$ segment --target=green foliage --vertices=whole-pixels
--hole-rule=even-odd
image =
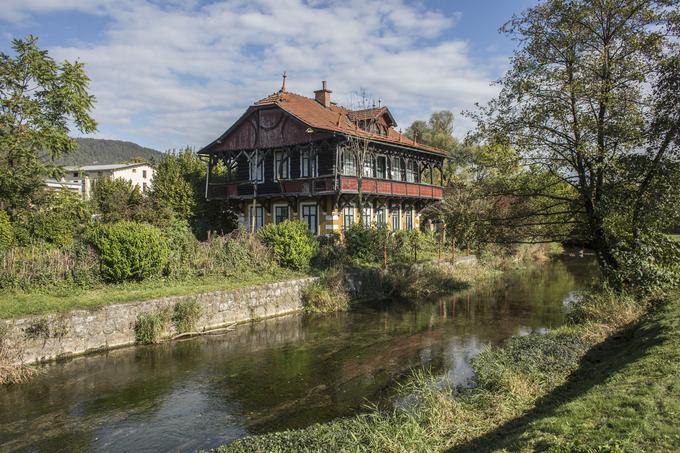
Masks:
[[[84,202],[78,194],[67,190],[59,190],[44,193],[36,205],[27,209],[15,210],[15,230],[17,239],[20,244],[26,245],[38,242],[44,242],[59,247],[70,246],[74,243],[74,238],[82,232],[90,220],[91,214],[88,204]]]
[[[318,246],[317,252],[312,259],[311,264],[315,269],[325,270],[334,267],[341,267],[349,264],[349,258],[345,248],[341,241],[341,237],[337,234],[332,234],[328,235],[320,236],[317,238]]]
[[[4,251],[12,245],[14,241],[14,235],[12,225],[9,218],[8,214],[4,211],[0,211],[0,252]]]
[[[303,289],[302,296],[305,313],[325,313],[339,311],[346,311],[349,307],[349,296],[345,288],[344,279],[344,272],[339,268],[332,268],[324,272],[318,280],[309,284]]]
[[[131,181],[121,178],[100,178],[93,182],[91,197],[92,202],[96,210],[101,215],[103,222],[116,222],[126,220],[133,220],[142,205],[144,196],[138,186],[133,185]]]
[[[383,262],[385,244],[390,234],[388,229],[384,226],[378,227],[368,227],[362,224],[354,224],[344,231],[344,236],[347,253],[354,260],[359,263],[375,264]]]
[[[89,247],[80,243],[64,248],[56,248],[43,243],[37,243],[29,246],[15,247],[11,248],[4,253],[0,262],[0,289],[8,289],[28,291],[34,291],[46,288],[73,286],[79,288],[91,287],[100,281],[98,255]]]
[[[220,234],[226,234],[233,230],[237,223],[236,215],[225,201],[209,201],[205,200],[206,165],[191,148],[186,148],[180,151],[173,151],[166,153],[157,162],[152,191],[150,196],[156,206],[163,206],[169,208],[179,220],[188,221],[194,233],[199,239],[206,239],[209,232],[216,232]]]
[[[175,220],[169,225],[161,230],[169,248],[169,256],[167,265],[165,270],[165,274],[174,278],[187,276],[192,274],[194,270],[192,264],[192,257],[198,245],[198,242],[192,233],[187,222],[182,220]]]
[[[30,36],[24,39],[16,39],[12,41],[13,56],[0,52],[0,207],[9,209],[28,208],[34,196],[41,190],[45,177],[57,177],[61,171],[48,161],[77,149],[76,143],[70,136],[69,124],[73,124],[79,132],[90,133],[96,131],[96,123],[89,115],[94,103],[94,97],[88,94],[89,79],[85,72],[83,63],[65,61],[57,64],[45,51],[40,49],[36,37]]]
[[[115,223],[100,225],[88,232],[87,239],[98,251],[100,255],[102,276],[106,280],[112,282],[137,281],[159,275],[167,264],[169,252],[168,246],[159,229],[150,225],[125,221]]]
[[[432,114],[428,122],[422,121],[414,121],[405,132],[405,135],[412,139],[416,137],[417,142],[436,147],[442,150],[452,152],[460,145],[453,135],[453,126],[454,116],[452,112],[448,111],[440,111]]]
[[[174,308],[171,320],[178,333],[192,332],[196,329],[196,325],[202,313],[202,308],[197,299],[190,299],[189,300],[181,301],[176,304]]]
[[[135,323],[134,328],[136,342],[143,344],[153,344],[159,342],[166,327],[168,322],[168,312],[161,310],[157,311],[149,312],[139,314]]]
[[[275,258],[280,265],[295,270],[304,270],[309,268],[311,259],[315,255],[318,245],[315,239],[304,222],[287,220],[277,224],[269,224],[260,229],[257,234],[258,238],[266,245],[272,249]]]

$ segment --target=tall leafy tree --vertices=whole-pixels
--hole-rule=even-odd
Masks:
[[[488,105],[472,115],[479,121],[476,138],[509,145],[521,153],[523,164],[540,167],[551,176],[541,186],[517,186],[513,193],[519,197],[535,197],[551,200],[562,211],[571,211],[580,222],[579,229],[596,252],[602,268],[615,274],[623,264],[616,251],[626,242],[654,233],[659,224],[657,216],[677,197],[659,182],[667,165],[678,161],[678,148],[677,95],[676,49],[674,41],[667,39],[668,21],[678,0],[547,0],[512,19],[502,30],[521,43],[513,58],[511,68],[500,81],[501,94]],[[572,191],[556,195],[550,190],[556,179],[571,187]]]
[[[82,63],[65,61],[58,64],[43,50],[38,47],[38,39],[32,35],[24,39],[16,39],[12,41],[13,56],[0,52],[0,207],[12,210],[27,206],[32,200],[46,177],[59,175],[59,167],[51,164],[50,160],[75,150],[77,145],[69,135],[71,126],[83,133],[90,133],[96,131],[96,121],[89,115],[95,100],[88,92],[89,79]]]

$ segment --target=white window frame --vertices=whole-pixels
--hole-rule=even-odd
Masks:
[[[249,163],[249,181],[252,182],[260,183],[264,182],[264,161],[261,157],[253,155],[252,157],[248,159]],[[253,173],[258,173],[255,175],[258,179],[255,179]]]
[[[405,229],[408,231],[413,231],[414,227],[414,211],[413,206],[404,206],[404,213]]]
[[[274,224],[276,224],[281,223],[277,221],[277,208],[285,207],[287,209],[288,213],[288,214],[285,220],[290,220],[291,210],[290,212],[290,207],[288,204],[282,203],[284,204],[273,204],[272,207],[272,219]]]
[[[388,161],[387,156],[382,154],[378,154],[375,158],[375,177],[379,179],[387,179],[388,173]],[[379,165],[378,163],[380,159],[383,159],[384,165],[383,172],[382,176],[378,174]]]
[[[342,174],[348,176],[357,176],[357,161],[355,153],[348,149],[344,149],[342,152],[341,158]]]
[[[364,210],[362,218],[364,226],[369,227],[371,227],[373,223],[373,210],[372,206],[368,205],[364,205],[363,211]]]
[[[311,174],[306,174],[309,168],[304,165],[304,161],[307,160],[311,161],[312,149],[302,149],[300,152],[300,178],[308,178],[317,177],[318,173],[318,154],[314,155],[312,171]],[[308,155],[310,157],[304,157]]]
[[[372,154],[368,153],[364,160],[362,167],[362,177],[371,178],[375,178],[375,168]]]
[[[343,208],[342,215],[342,222],[343,230],[347,230],[351,226],[356,224],[356,208],[354,205],[350,205]],[[351,218],[351,222],[349,225],[346,221],[348,217]]]
[[[274,152],[273,173],[275,181],[289,179],[290,177],[290,156],[287,150],[277,150]],[[280,174],[280,170],[285,170],[285,175]],[[286,165],[280,165],[282,161]]]
[[[316,231],[311,231],[313,235],[320,235],[320,213],[319,204],[312,202],[301,202],[299,205],[300,220],[304,222],[309,226],[309,222],[305,220],[303,208],[313,206],[316,210]]]
[[[417,182],[416,181],[416,172],[415,168],[417,160],[413,159],[407,159],[406,162],[406,182],[413,183]]]
[[[390,208],[390,224],[393,231],[397,231],[401,230],[401,208],[397,206],[394,206]],[[395,225],[395,218],[397,219],[396,228]],[[397,214],[396,217],[395,216],[395,212]]]
[[[391,175],[390,175],[392,180],[399,181],[403,181],[402,176],[403,178],[402,171],[402,166],[403,162],[401,157],[392,157],[391,162],[391,167],[390,171]],[[395,170],[396,166],[395,165],[396,162],[398,162],[398,170],[396,173]]]
[[[265,216],[264,207],[260,205],[255,205],[255,231],[257,231],[264,226]],[[252,231],[253,213],[253,206],[249,204],[248,209],[248,216],[247,223],[248,231]],[[262,215],[261,216],[261,223],[258,227],[257,216],[258,218],[258,210],[261,210]]]
[[[387,225],[387,209],[386,205],[376,209],[376,224],[378,227]]]

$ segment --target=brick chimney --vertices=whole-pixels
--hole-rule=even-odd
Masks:
[[[324,107],[329,108],[331,104],[331,93],[333,92],[327,89],[326,81],[324,80],[322,83],[322,89],[314,92],[315,96],[315,100],[324,106]]]

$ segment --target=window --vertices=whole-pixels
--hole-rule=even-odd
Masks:
[[[342,174],[350,176],[357,176],[357,168],[356,157],[352,151],[348,150],[344,150],[342,153]]]
[[[259,230],[263,226],[264,218],[264,212],[262,206],[255,206],[255,230]],[[249,212],[248,229],[250,230],[252,226],[253,216],[253,208],[251,205],[249,208]]]
[[[136,170],[138,169],[134,168],[132,169],[132,173],[136,173]]]
[[[302,204],[301,207],[301,211],[302,221],[306,223],[310,231],[313,235],[318,235],[318,208],[316,204]]]
[[[275,206],[274,211],[274,222],[277,224],[289,219],[289,207],[287,206]]]
[[[376,161],[376,177],[380,179],[385,179],[387,171],[386,158],[385,156],[377,156]]]
[[[399,206],[395,206],[391,208],[391,215],[392,231],[396,231],[401,229],[401,214]]]
[[[276,151],[274,155],[274,170],[273,172],[275,180],[286,179],[290,177],[290,160],[287,151]]]
[[[372,207],[370,206],[364,206],[363,211],[363,224],[367,227],[371,227],[373,221],[372,214]]]
[[[363,166],[363,177],[368,177],[370,178],[374,177],[374,173],[373,156],[371,155],[366,155],[364,159]]]
[[[258,154],[257,159],[257,165],[256,162],[256,157],[254,154],[249,160],[249,180],[252,182],[264,182],[264,170],[263,159]]]
[[[301,166],[300,177],[317,177],[317,160],[315,155],[314,157],[312,150],[309,149],[301,151]]]
[[[143,178],[147,178],[147,171],[145,170],[143,170],[142,173]]]
[[[411,231],[413,230],[413,209],[411,206],[407,206],[406,208],[405,206],[405,226],[406,230]]]
[[[79,175],[79,173],[77,172],[73,172],[73,177],[78,177]]]
[[[148,183],[144,182],[142,184],[142,192],[147,192],[147,184]]]
[[[345,230],[349,229],[351,226],[355,224],[355,207],[353,206],[346,206],[343,210],[343,226]]]
[[[387,216],[386,207],[381,207],[376,210],[376,222],[377,226],[385,226],[387,223]]]
[[[403,180],[402,169],[402,159],[398,157],[393,157],[392,160],[391,179],[399,181]]]
[[[406,162],[406,181],[411,183],[416,181],[416,173],[417,161],[413,159],[408,159]]]

